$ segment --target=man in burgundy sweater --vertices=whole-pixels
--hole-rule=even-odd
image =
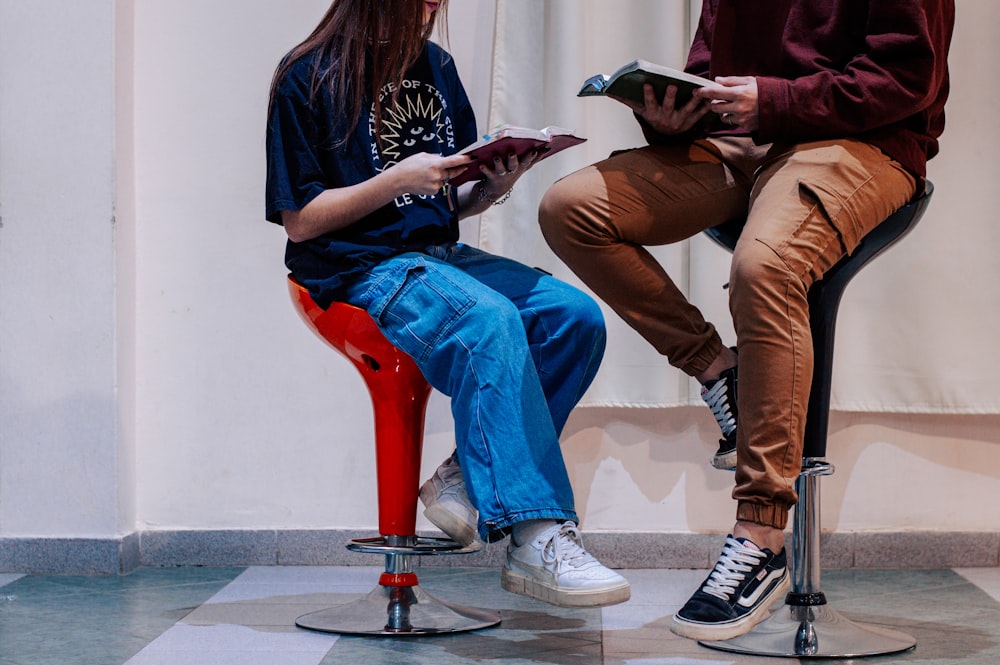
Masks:
[[[771,0],[765,4],[743,0],[705,0],[686,70],[716,81],[678,109],[672,88],[658,101],[648,85],[645,104],[630,104],[649,143],[581,170],[554,184],[541,203],[540,222],[547,242],[587,285],[675,366],[696,379],[724,434],[712,465],[735,470],[736,524],[711,575],[675,617],[671,629],[694,639],[728,639],[749,631],[789,586],[782,532],[795,501],[813,362],[807,302],[808,288],[855,246],[877,224],[920,192],[927,160],[937,154],[949,86],[947,58],[954,20],[954,0]],[[746,225],[732,259],[729,300],[738,344],[730,349],[644,247],[681,241],[721,222],[746,217]]]

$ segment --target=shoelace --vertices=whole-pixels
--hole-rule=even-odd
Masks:
[[[589,562],[593,558],[582,548],[582,537],[578,529],[570,522],[564,522],[542,548],[541,556],[544,563],[549,564],[555,563],[558,567],[564,562],[572,566]]]
[[[724,436],[727,437],[736,430],[736,422],[731,410],[728,397],[727,382],[721,378],[709,389],[703,389],[702,397],[710,408],[722,431]]]
[[[766,555],[762,552],[743,545],[730,536],[727,541],[722,554],[713,571],[702,588],[703,592],[710,594],[728,602],[738,586],[753,569]]]

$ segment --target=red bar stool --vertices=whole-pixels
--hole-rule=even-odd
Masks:
[[[480,549],[478,542],[466,548],[449,539],[416,536],[416,515],[425,412],[431,389],[413,360],[385,338],[365,310],[345,303],[335,303],[324,311],[310,297],[307,290],[289,276],[289,290],[297,311],[310,329],[354,364],[366,383],[374,409],[379,525],[380,537],[350,540],[347,545],[348,550],[385,555],[385,569],[376,588],[361,600],[300,616],[295,622],[299,627],[324,632],[356,635],[407,636],[470,631],[497,625],[501,619],[497,613],[441,601],[421,589],[411,565],[411,556],[472,553]]]
[[[916,640],[908,634],[879,626],[850,621],[829,605],[820,585],[820,477],[834,474],[834,466],[826,460],[826,452],[832,379],[835,324],[841,298],[848,283],[864,266],[910,232],[924,213],[933,193],[932,183],[926,181],[924,191],[914,200],[891,215],[868,234],[851,255],[844,257],[810,288],[808,295],[814,359],[814,369],[806,420],[802,467],[795,485],[799,498],[793,515],[791,565],[792,584],[784,605],[744,635],[726,641],[700,641],[703,646],[735,653],[804,658],[852,658],[901,652],[915,647]],[[742,221],[726,223],[707,230],[706,234],[727,250],[733,251],[742,229]]]

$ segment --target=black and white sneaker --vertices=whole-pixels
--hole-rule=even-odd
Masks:
[[[737,392],[738,382],[737,367],[735,366],[722,372],[718,379],[710,381],[702,385],[701,396],[711,410],[722,432],[723,437],[719,443],[719,447],[711,462],[713,467],[724,470],[734,470],[737,462],[736,447],[736,433],[738,412],[737,403]]]
[[[673,617],[671,629],[675,634],[692,639],[713,641],[730,639],[744,634],[769,615],[769,607],[787,591],[790,584],[785,549],[775,555],[770,549],[761,550],[749,540],[729,536],[717,564],[702,586]]]

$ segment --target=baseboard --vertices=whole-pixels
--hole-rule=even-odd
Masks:
[[[126,536],[106,539],[90,538],[0,538],[0,573],[114,575],[127,573],[140,566],[140,535],[135,533]]]
[[[345,530],[188,530],[180,531],[149,531],[108,539],[0,538],[0,573],[97,574],[123,574],[140,567],[199,566],[326,565],[383,565],[383,556],[355,553],[344,548],[348,540],[373,536],[368,532]],[[1000,567],[1000,532],[830,532],[821,536],[821,564],[824,569],[899,569],[983,567]],[[583,534],[587,550],[613,568],[673,568],[706,569],[713,566],[724,542],[723,534],[596,532]],[[499,567],[503,561],[505,542],[485,546],[477,553],[452,556],[427,556],[415,558],[415,567]]]

